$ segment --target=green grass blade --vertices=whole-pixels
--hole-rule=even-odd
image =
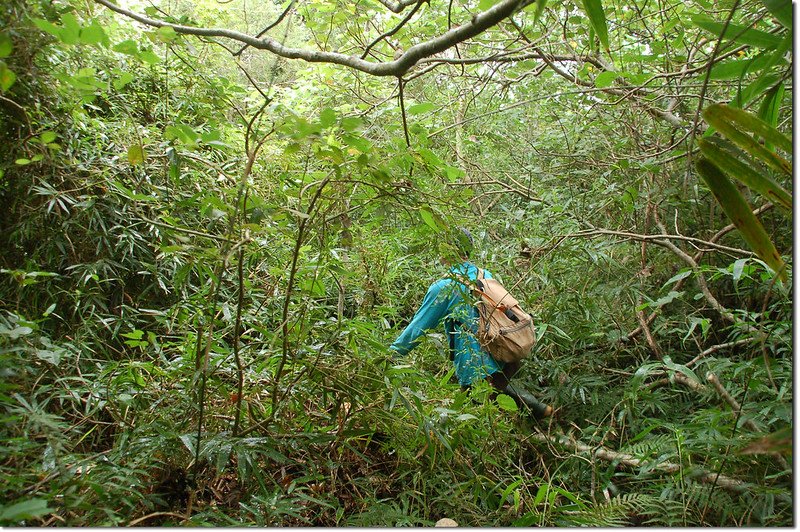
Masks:
[[[727,175],[738,180],[778,206],[784,209],[791,219],[792,209],[792,195],[771,178],[763,174],[738,158],[735,153],[725,147],[720,139],[711,138],[698,140],[698,144],[703,155]]]
[[[712,193],[727,215],[737,228],[753,251],[771,268],[775,271],[781,280],[786,281],[785,265],[782,259],[758,218],[753,214],[751,208],[736,188],[719,168],[707,159],[700,157],[696,163],[697,172],[702,176]]]

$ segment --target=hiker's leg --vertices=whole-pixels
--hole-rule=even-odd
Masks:
[[[506,363],[505,362],[502,372],[509,381],[517,374],[521,367],[521,361],[514,362]]]
[[[531,394],[518,384],[511,384],[506,374],[503,370],[502,372],[496,372],[488,376],[487,379],[490,383],[498,392],[506,394],[513,398],[519,407],[525,411],[529,411],[537,420],[551,415],[553,410],[550,406],[540,402]]]

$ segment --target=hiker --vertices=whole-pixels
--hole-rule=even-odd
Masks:
[[[404,356],[414,348],[427,330],[436,328],[443,322],[450,349],[450,357],[455,366],[455,373],[462,388],[466,389],[479,380],[485,378],[496,390],[512,397],[520,408],[527,410],[537,419],[548,417],[554,412],[551,406],[543,404],[517,384],[512,385],[509,381],[519,370],[520,362],[505,363],[497,360],[484,350],[476,337],[478,317],[469,288],[458,279],[475,282],[479,275],[479,269],[468,260],[474,247],[474,241],[470,232],[465,229],[455,230],[449,247],[454,249],[452,256],[458,256],[460,262],[454,265],[443,257],[440,261],[450,268],[447,276],[434,282],[429,288],[420,307],[411,321],[390,347],[399,356]],[[490,280],[493,274],[483,269],[483,277]]]

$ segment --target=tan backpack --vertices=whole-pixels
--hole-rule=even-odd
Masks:
[[[497,360],[508,363],[518,361],[528,357],[536,341],[535,330],[532,317],[523,310],[516,299],[497,280],[484,278],[484,270],[479,269],[477,278],[475,282],[458,279],[468,287],[477,299],[475,305],[479,315],[479,328],[477,337],[481,346]]]

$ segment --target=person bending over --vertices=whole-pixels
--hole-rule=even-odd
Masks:
[[[468,259],[474,247],[474,241],[469,231],[465,229],[456,230],[451,242],[458,260],[455,265],[442,257],[441,262],[449,268],[448,274],[431,285],[413,319],[392,344],[389,349],[396,352],[395,358],[407,355],[417,344],[426,331],[437,328],[443,323],[450,349],[450,356],[455,368],[455,373],[462,388],[468,388],[480,379],[486,379],[494,389],[512,397],[520,408],[527,411],[538,420],[552,415],[552,407],[539,402],[536,398],[517,384],[511,384],[510,379],[519,371],[520,363],[504,363],[496,360],[480,346],[477,337],[478,314],[473,304],[471,292],[459,279],[477,280],[479,269]],[[491,272],[483,270],[485,278],[493,278]]]

